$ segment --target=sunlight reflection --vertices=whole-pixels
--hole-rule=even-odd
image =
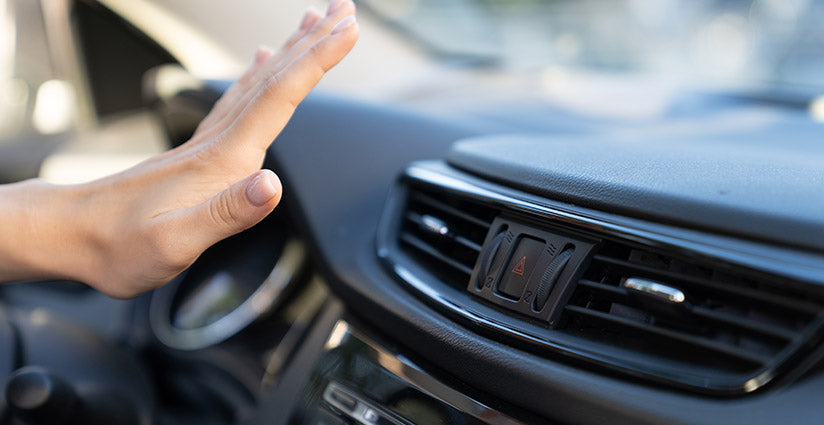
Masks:
[[[724,77],[728,76],[732,77],[740,73],[748,61],[750,53],[750,43],[747,26],[747,21],[741,16],[727,13],[716,17],[705,24],[694,36],[692,46],[692,56],[697,65],[704,67],[712,74]]]
[[[824,122],[824,94],[815,98],[810,104],[809,109],[810,114],[814,120],[820,122]]]
[[[35,128],[42,133],[47,134],[55,133],[68,130],[73,124],[77,107],[77,103],[76,94],[72,85],[66,81],[53,79],[45,82],[41,84],[37,92],[33,116],[33,123]]]

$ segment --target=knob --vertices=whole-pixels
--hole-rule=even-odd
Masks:
[[[12,373],[5,389],[5,394],[7,405],[13,416],[27,425],[39,425],[44,424],[59,425],[67,422],[67,418],[71,417],[77,403],[77,398],[71,386],[59,377],[40,367],[28,366],[19,369]]]

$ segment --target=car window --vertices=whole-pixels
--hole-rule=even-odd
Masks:
[[[52,56],[42,3],[22,0],[0,0],[0,75],[0,140],[13,141],[24,135],[35,133],[50,134],[70,130],[77,124],[79,108],[76,88],[69,82]],[[53,38],[59,35],[54,33],[59,28],[51,28]]]

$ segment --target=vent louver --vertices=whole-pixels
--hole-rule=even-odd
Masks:
[[[409,191],[406,207],[403,212],[401,230],[399,237],[401,250],[411,257],[420,265],[449,285],[458,289],[464,289],[468,282],[487,232],[496,212],[492,209],[472,202],[419,188],[412,187]]]
[[[645,369],[657,374],[667,374],[683,381],[703,382],[716,387],[723,387],[725,381],[734,386],[756,377],[762,372],[776,367],[796,352],[822,309],[822,301],[784,288],[779,288],[771,281],[744,277],[742,273],[682,260],[647,249],[639,249],[621,243],[605,241],[577,286],[564,311],[561,331],[611,348],[606,351],[635,363],[643,362]],[[636,281],[650,283],[678,295],[675,301],[638,290]]]

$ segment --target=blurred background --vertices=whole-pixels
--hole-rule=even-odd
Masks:
[[[361,39],[352,54],[322,82],[318,90],[371,101],[412,107],[440,114],[467,113],[484,117],[484,111],[510,104],[538,103],[582,115],[617,120],[650,120],[672,111],[673,100],[692,90],[744,93],[786,101],[808,103],[811,116],[824,120],[820,96],[824,91],[824,1],[802,0],[358,0]],[[106,25],[74,10],[75,4],[101,4],[155,42],[194,77],[201,79],[232,79],[246,67],[258,43],[278,46],[293,30],[310,4],[324,10],[328,2],[296,0],[236,0],[229,2],[204,2],[200,0],[108,0],[92,1],[50,0],[0,0],[0,178],[7,182],[36,174],[61,182],[83,181],[127,166],[166,148],[162,135],[150,117],[136,113],[142,108],[113,100],[103,109],[93,93],[96,82],[88,79],[88,61],[83,62],[83,36],[74,28],[79,20],[89,25]]]

